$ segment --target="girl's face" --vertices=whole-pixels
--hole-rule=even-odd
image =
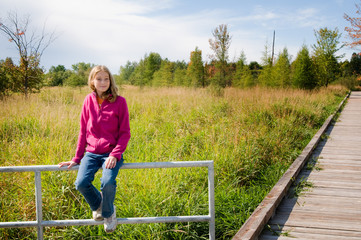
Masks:
[[[110,80],[109,75],[108,73],[104,71],[99,71],[95,76],[93,80],[93,83],[95,87],[96,93],[97,91],[98,96],[102,96],[102,94],[108,90],[110,86]]]

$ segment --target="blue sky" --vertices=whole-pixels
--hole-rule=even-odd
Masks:
[[[8,11],[16,11],[19,15],[30,14],[33,31],[41,32],[45,21],[47,32],[56,31],[57,38],[44,53],[41,60],[41,65],[47,70],[52,66],[63,65],[70,70],[72,64],[82,62],[107,65],[115,75],[119,72],[119,67],[129,61],[139,61],[146,53],[157,52],[163,57],[173,61],[180,60],[189,61],[190,52],[197,47],[202,51],[203,61],[209,61],[208,57],[211,52],[208,41],[212,36],[212,30],[221,24],[227,24],[232,40],[229,55],[231,61],[236,61],[243,50],[246,56],[247,62],[254,61],[260,62],[266,44],[271,45],[274,30],[276,34],[275,49],[276,54],[286,47],[294,60],[303,43],[307,45],[311,51],[311,45],[315,43],[314,30],[325,27],[332,29],[338,28],[342,36],[341,42],[349,41],[344,28],[350,24],[343,18],[344,12],[354,17],[356,11],[355,4],[359,0],[304,0],[300,1],[292,0],[225,0],[221,1],[191,0],[84,0],[2,0],[0,4],[0,19],[5,19]],[[18,59],[16,49],[4,36],[0,35],[0,60],[11,56],[16,63]],[[349,59],[352,53],[360,50],[345,48],[340,50],[339,54],[346,54],[345,59]]]

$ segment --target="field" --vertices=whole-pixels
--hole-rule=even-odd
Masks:
[[[132,136],[124,157],[126,162],[145,162],[215,160],[216,239],[230,239],[235,233],[306,145],[327,117],[333,112],[346,94],[346,89],[335,86],[311,92],[291,89],[254,88],[244,90],[227,88],[221,96],[208,89],[176,88],[141,88],[125,86],[120,93],[127,99],[130,115]],[[70,160],[75,152],[81,106],[85,95],[89,93],[88,88],[64,88],[48,88],[27,98],[16,96],[0,102],[0,166],[11,166],[53,164]],[[115,203],[118,218],[129,217],[178,216],[185,215],[208,215],[207,170],[202,168],[176,169],[121,170],[118,176],[118,185]],[[116,233],[106,235],[102,226],[44,228],[45,239],[208,239],[208,223],[171,223],[157,224],[118,225]],[[46,172],[42,173],[43,191],[43,212],[45,220],[70,219],[91,219],[91,210],[74,187],[76,172]],[[0,221],[35,221],[34,173],[0,173]],[[36,228],[0,229],[0,239],[36,239]],[[99,186],[99,173],[94,183]]]

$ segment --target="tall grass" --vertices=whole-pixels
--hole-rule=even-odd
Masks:
[[[122,94],[127,100],[130,114],[132,136],[124,157],[127,162],[215,160],[216,228],[217,239],[230,239],[305,146],[327,117],[334,111],[346,92],[343,88],[334,87],[312,92],[289,89],[256,88],[245,90],[229,88],[219,95],[205,89],[173,88],[137,88],[128,86],[123,89]],[[0,166],[54,164],[71,159],[75,151],[81,105],[89,89],[49,88],[26,99],[16,96],[0,102]],[[117,217],[130,217],[192,215],[206,215],[208,211],[207,171],[201,168],[121,170],[118,177],[118,185],[115,203],[117,207]],[[45,228],[45,239],[208,239],[208,223],[169,223],[160,224],[119,225],[114,234],[105,234],[102,226],[89,226],[53,228]],[[74,187],[76,172],[47,172],[42,174],[43,188],[43,212],[45,220],[91,218],[91,210]],[[0,221],[35,221],[35,199],[32,173],[0,173]],[[32,228],[0,229],[0,239],[36,239],[36,230]],[[94,184],[100,185],[99,172]]]

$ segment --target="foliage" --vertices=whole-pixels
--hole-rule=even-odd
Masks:
[[[81,62],[80,63],[74,64],[72,66],[72,71],[69,76],[69,77],[65,79],[64,83],[65,85],[74,87],[79,86],[87,85],[88,81],[88,76],[91,70],[94,66],[94,64]]]
[[[273,86],[280,87],[289,87],[291,86],[290,73],[291,69],[290,68],[291,64],[290,63],[290,59],[287,48],[284,48],[282,52],[279,55],[274,66],[273,66],[272,70]]]
[[[157,53],[155,53],[151,52],[148,57],[145,58],[145,64],[144,77],[145,85],[151,85],[153,79],[153,75],[156,71],[160,69],[162,60],[161,56]]]
[[[202,51],[197,48],[199,47],[196,47],[194,51],[191,52],[190,61],[188,65],[187,72],[187,76],[192,86],[197,87],[204,87],[206,86],[204,74],[204,68],[202,58]]]
[[[161,64],[161,65],[160,69],[153,74],[153,78],[152,85],[155,86],[172,86],[174,85],[173,74],[175,66],[175,64],[167,60],[163,60]]]
[[[246,65],[246,58],[244,52],[242,52],[237,63],[236,64],[236,69],[235,73],[233,77],[232,85],[238,87],[244,88],[246,87],[250,87],[255,85],[254,78],[250,69],[248,65]]]
[[[215,28],[212,32],[214,39],[209,39],[210,47],[214,53],[214,54],[210,56],[213,61],[214,65],[216,69],[216,73],[213,78],[215,81],[214,83],[222,87],[226,87],[227,85],[227,72],[228,65],[227,64],[229,56],[228,57],[228,52],[231,42],[231,37],[228,31],[227,25],[222,24]]]
[[[71,73],[68,71],[66,69],[64,65],[59,65],[55,67],[55,66],[50,67],[48,74],[47,73],[46,85],[51,86],[62,86],[67,78],[69,77]]]
[[[316,70],[316,76],[318,80],[318,86],[328,86],[328,84],[335,80],[337,75],[339,72],[338,64],[337,60],[344,56],[337,56],[336,54],[344,45],[339,46],[340,44],[340,39],[342,35],[339,32],[337,28],[331,30],[327,28],[321,28],[317,31],[314,32],[317,42],[317,43],[312,45],[314,58],[314,62]]]
[[[148,55],[145,55],[144,59],[141,59],[130,76],[129,79],[132,84],[142,87],[145,86],[150,86],[152,85],[153,77],[154,73],[160,69],[162,60],[161,56],[157,53],[152,52]]]
[[[351,27],[345,27],[345,30],[348,34],[348,36],[351,40],[351,42],[346,45],[348,45],[352,47],[355,47],[361,45],[361,18],[359,17],[352,17],[345,13],[344,16],[345,19],[350,23]],[[357,3],[359,4],[355,4],[356,9],[356,14],[359,15],[361,14],[361,2]]]
[[[315,77],[312,60],[309,54],[309,51],[306,45],[303,45],[301,49],[298,53],[296,59],[292,64],[292,82],[295,87],[303,89],[310,89],[308,90],[315,88],[317,85],[317,81]]]
[[[137,62],[133,61],[134,62],[127,61],[126,65],[120,67],[119,75],[122,82],[126,83],[130,83],[130,79],[131,75],[134,71],[138,64]]]
[[[15,90],[13,89],[14,85],[14,81],[13,80],[15,79],[13,69],[14,71],[15,67],[13,63],[11,58],[6,58],[6,61],[0,60],[0,99],[2,99],[2,98],[10,95],[12,90]]]
[[[349,70],[349,75],[354,75],[352,74],[360,75],[361,73],[361,55],[359,54],[353,53],[351,57],[351,59],[349,63],[349,67],[348,72]]]

